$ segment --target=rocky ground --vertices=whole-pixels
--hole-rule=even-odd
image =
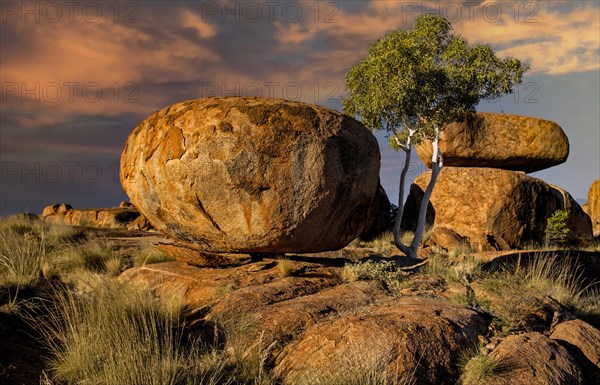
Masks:
[[[180,296],[184,301],[189,334],[201,336],[218,326],[224,332],[217,336],[221,349],[251,358],[258,355],[265,369],[281,384],[341,384],[370,383],[456,384],[462,377],[465,383],[507,384],[595,384],[600,380],[600,340],[598,303],[589,307],[593,313],[560,302],[542,290],[519,285],[505,277],[492,278],[491,270],[518,260],[526,260],[540,252],[479,254],[481,264],[471,265],[465,261],[453,265],[432,257],[427,264],[417,268],[409,267],[420,261],[405,261],[407,266],[394,267],[380,250],[351,247],[335,252],[315,254],[257,255],[229,254],[219,258],[187,248],[155,233],[138,233],[114,229],[87,229],[96,235],[105,237],[126,255],[151,243],[179,259],[126,269],[118,278],[121,282],[150,290],[159,297]],[[13,313],[0,316],[0,356],[2,364],[0,376],[6,384],[37,384],[48,357],[41,347],[34,328]],[[600,258],[599,252],[562,251],[561,259],[581,260],[579,269],[590,278],[597,275]],[[494,363],[492,372],[476,381],[464,377],[465,362],[476,362],[484,357]],[[31,299],[43,296],[34,292],[25,294]],[[375,372],[379,382],[368,382]]]

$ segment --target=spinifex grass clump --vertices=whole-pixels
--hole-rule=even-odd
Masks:
[[[48,274],[53,260],[59,252],[75,242],[76,234],[72,227],[55,224],[46,223],[34,218],[22,217],[14,217],[0,221],[0,289],[15,287],[22,287],[34,285],[44,276],[44,265]]]
[[[134,254],[133,258],[133,262],[134,266],[141,266],[158,263],[164,262],[173,261],[174,259],[156,248],[152,246],[148,246],[142,248]]]
[[[94,291],[87,294],[78,296],[69,292],[58,293],[55,307],[50,310],[49,321],[42,327],[46,342],[54,357],[51,361],[52,377],[61,383],[70,384],[88,383],[93,384],[134,384],[144,385],[181,384],[187,375],[190,358],[179,346],[179,335],[175,332],[182,306],[175,298],[171,301],[159,301],[150,294],[108,280],[102,285],[98,285]]]
[[[527,329],[527,316],[540,310],[543,305],[543,296],[552,298],[584,320],[597,325],[600,318],[600,297],[597,283],[585,285],[582,273],[573,261],[553,255],[538,254],[532,260],[525,264],[518,262],[516,267],[507,268],[484,279],[483,284],[487,291],[494,295],[495,299],[485,306],[499,317],[506,332]]]
[[[472,355],[465,355],[462,360],[462,368],[461,383],[464,385],[477,385],[482,384],[489,380],[499,373],[501,366],[500,362],[492,356],[483,353],[480,349],[476,349]]]

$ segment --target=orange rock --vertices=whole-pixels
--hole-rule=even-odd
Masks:
[[[569,153],[569,140],[559,125],[553,122],[537,118],[495,113],[477,113],[475,119],[461,123],[454,123],[445,127],[441,134],[439,148],[443,155],[445,166],[468,167],[487,167],[518,171],[533,172],[554,166],[565,162]],[[417,154],[427,166],[431,167],[432,146],[430,141],[425,141],[417,147]]]
[[[583,385],[583,375],[580,368],[567,350],[555,341],[538,333],[533,332],[519,335],[511,335],[501,342],[490,354],[500,365],[498,372],[485,380],[486,385]]]
[[[600,179],[596,179],[591,185],[588,193],[588,203],[587,201],[588,209],[588,213],[592,221],[594,236],[600,236]]]
[[[287,345],[275,362],[274,372],[283,379],[283,384],[305,384],[350,383],[358,373],[386,373],[381,383],[400,383],[413,379],[419,384],[454,384],[458,378],[458,359],[463,351],[477,344],[478,336],[486,331],[487,323],[472,310],[457,307],[436,299],[413,297],[405,297],[390,305],[368,307],[360,311],[316,324],[308,328],[299,338]]]
[[[591,325],[583,321],[577,319],[558,324],[550,337],[563,345],[578,362],[581,366],[587,383],[592,384],[600,384],[600,331]]]
[[[141,215],[135,208],[119,208],[97,209],[84,209],[76,210],[65,204],[59,206],[56,204],[45,208],[42,217],[45,221],[76,226],[83,226],[105,228],[127,228],[131,230],[149,230],[150,228],[144,224],[144,219],[140,219]]]
[[[488,168],[475,168],[443,167],[431,196],[426,223],[438,227],[445,227],[466,238],[477,251],[504,250],[518,248],[531,241],[543,243],[545,238],[545,228],[548,218],[558,209],[567,210],[569,214],[567,225],[570,230],[569,237],[573,239],[591,236],[591,224],[588,216],[566,191],[549,185],[542,180],[517,172]],[[429,182],[431,171],[418,176],[411,186],[404,213],[403,228],[413,230],[424,191]]]
[[[198,99],[172,105],[152,115],[140,124],[129,137],[121,158],[121,181],[132,202],[157,229],[177,239],[191,243],[204,250],[223,252],[262,252],[266,253],[326,251],[342,248],[363,231],[370,206],[377,191],[380,157],[377,140],[361,123],[336,111],[313,105],[275,99],[230,97]]]

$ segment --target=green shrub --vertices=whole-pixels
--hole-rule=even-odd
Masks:
[[[546,236],[546,244],[549,245],[563,244],[567,239],[569,231],[568,227],[566,222],[568,218],[568,212],[564,210],[556,210],[547,220],[546,228],[545,232]]]

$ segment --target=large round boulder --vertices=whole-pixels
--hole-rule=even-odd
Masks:
[[[592,232],[590,219],[568,192],[522,173],[490,168],[473,168],[443,167],[430,199],[430,205],[427,211],[426,224],[435,228],[444,227],[465,238],[477,251],[507,250],[522,247],[531,242],[544,243],[547,219],[557,210],[564,210],[568,212],[567,225],[570,230],[568,236],[573,242],[580,238],[589,238]],[[431,172],[426,172],[415,179],[406,202],[402,225],[404,229],[414,230],[422,197],[431,177]]]
[[[194,244],[201,249],[218,252],[254,252],[258,253],[315,252],[342,248],[361,233],[378,188],[380,154],[376,139],[361,123],[336,111],[313,105],[274,99],[233,97],[221,98],[213,97],[174,104],[155,113],[138,125],[129,137],[121,158],[121,182],[131,201],[156,228],[175,238]]]
[[[445,166],[470,167],[487,167],[518,171],[523,171],[528,173],[548,168],[565,162],[569,153],[569,143],[567,137],[559,125],[551,121],[523,116],[493,113],[477,113],[474,117],[461,123],[453,123],[446,126],[441,134],[439,147],[444,157]],[[432,146],[430,141],[425,141],[416,147],[418,155],[427,166],[431,167]]]

